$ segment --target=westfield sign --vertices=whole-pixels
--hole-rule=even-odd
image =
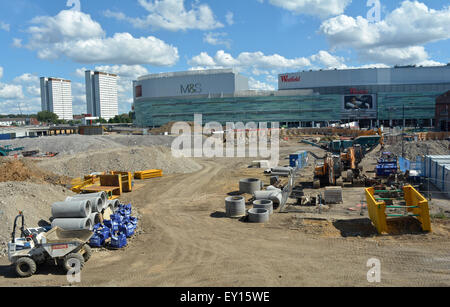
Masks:
[[[281,75],[280,78],[281,76],[281,81],[284,83],[296,82],[300,82],[301,80],[300,76],[295,76],[289,77],[289,75]]]

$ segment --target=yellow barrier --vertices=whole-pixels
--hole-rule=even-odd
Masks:
[[[416,190],[411,186],[405,186],[403,189],[407,207],[412,207],[407,209],[409,213],[410,211],[413,215],[417,215],[417,219],[421,222],[423,232],[424,231],[431,231],[431,225],[429,212],[428,201]]]
[[[136,179],[147,179],[151,178],[162,177],[163,175],[163,174],[162,170],[159,170],[155,169],[153,170],[139,171],[134,173],[135,180]]]
[[[384,201],[380,202],[376,201],[374,196],[375,192],[375,188],[369,188],[365,190],[366,195],[367,205],[370,219],[376,228],[379,234],[386,233],[388,232],[385,210],[386,210],[386,205]]]
[[[417,218],[421,224],[422,231],[431,232],[431,225],[429,212],[428,201],[416,190],[411,186],[409,185],[404,187],[403,186],[404,198],[406,202],[406,206],[388,206],[384,200],[380,201],[375,196],[375,188],[367,188],[365,191],[369,216],[372,222],[379,234],[388,233],[387,217],[398,216],[402,216],[404,215],[392,214],[386,214],[386,208],[405,208],[408,213],[409,214],[404,216],[412,216]]]
[[[86,176],[84,180],[80,178],[75,178],[77,179],[72,180],[71,184],[72,186],[71,190],[75,193],[81,193],[82,189],[93,185],[97,182],[98,182],[98,178],[95,177],[97,176]]]

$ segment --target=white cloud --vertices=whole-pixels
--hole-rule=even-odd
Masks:
[[[28,28],[27,32],[31,34],[30,45],[36,44],[39,45],[46,43],[58,43],[67,41],[82,40],[104,37],[105,33],[100,24],[92,20],[91,16],[82,12],[74,10],[64,10],[59,12],[56,16],[40,16],[33,18],[31,23],[35,25]]]
[[[83,63],[104,63],[133,65],[138,64],[149,64],[157,66],[172,66],[179,60],[178,49],[153,36],[136,38],[128,33],[116,33],[111,37],[106,37],[103,29],[97,22],[93,21],[89,15],[75,10],[66,10],[53,17],[45,16],[37,17],[32,20],[34,26],[27,28],[30,37],[26,47],[32,50],[36,50],[39,58],[49,60],[57,59],[64,56],[76,62]]]
[[[85,71],[89,70],[88,69],[84,67],[76,69],[75,74],[77,77],[81,78],[85,78]]]
[[[31,85],[32,86],[27,86],[26,89],[27,93],[32,96],[36,97],[40,97],[41,95],[40,91],[40,87],[39,86]]]
[[[344,15],[338,16],[324,21],[320,28],[320,32],[325,35],[333,48],[354,48],[363,60],[380,62],[391,65],[400,64],[414,64],[429,61],[429,56],[425,49],[422,45],[450,38],[450,5],[440,10],[429,9],[425,4],[415,1],[404,1],[398,8],[386,15],[385,19],[379,22],[371,23],[366,18],[359,16],[355,18]]]
[[[0,29],[8,32],[10,31],[10,25],[1,21],[0,22]]]
[[[273,69],[277,70],[284,69],[299,69],[311,65],[310,61],[306,58],[300,58],[288,59],[278,54],[266,55],[260,51],[256,52],[243,52],[239,54],[237,58],[235,58],[230,54],[222,50],[219,50],[214,57],[209,56],[206,52],[203,52],[189,60],[188,64],[192,66],[213,67],[230,67],[238,69],[255,69],[262,70]]]
[[[195,56],[188,62],[189,64],[190,65],[198,67],[199,66],[213,67],[216,66],[216,63],[214,59],[205,52],[201,52],[199,55]]]
[[[29,73],[25,73],[13,79],[14,84],[15,83],[24,84],[34,83],[32,84],[37,85],[40,83],[39,77],[35,75]]]
[[[17,85],[21,85],[25,86],[26,92],[29,95],[33,97],[40,97],[40,81],[39,77],[30,73],[25,73],[15,78],[14,78],[12,82]]]
[[[224,38],[229,34],[223,32],[219,33],[218,33],[208,32],[210,33],[205,33],[204,36],[203,41],[209,44],[217,46],[218,45],[223,45],[230,49],[231,45],[231,41],[232,40]]]
[[[296,14],[305,14],[318,16],[324,18],[341,14],[345,11],[346,7],[351,3],[351,0],[268,0],[269,3],[275,6],[277,6],[292,12]],[[258,0],[261,4],[264,0]]]
[[[345,60],[343,57],[335,56],[330,54],[329,52],[321,50],[316,54],[310,57],[311,61],[316,62],[322,67],[327,68],[331,68],[344,69],[348,67],[344,64]]]
[[[3,67],[0,66],[0,80],[3,76]]]
[[[254,90],[269,91],[274,91],[275,89],[275,87],[274,86],[260,81],[255,79],[252,77],[250,77],[249,80],[249,86],[250,90]]]
[[[230,12],[227,12],[226,16],[225,16],[227,24],[231,26],[232,25],[234,24],[234,13]]]
[[[109,65],[105,65],[103,66],[96,66],[95,69],[99,71],[107,72],[111,73],[116,74],[121,78],[136,79],[137,77],[149,74],[148,70],[144,66],[138,65],[115,65],[111,66]]]
[[[22,43],[22,39],[16,38],[13,39],[13,43],[12,45],[17,48],[21,48],[23,47]]]
[[[20,99],[24,98],[24,96],[22,87],[23,86],[10,84],[0,83],[0,98],[7,99]]]
[[[138,0],[139,4],[148,12],[148,16],[141,18],[135,18],[127,16],[121,12],[113,12],[109,10],[105,11],[105,16],[110,17],[129,22],[136,28],[147,28],[164,29],[172,31],[187,30],[195,29],[202,30],[210,30],[223,27],[224,25],[216,20],[214,14],[209,6],[205,4],[200,4],[197,0],[191,5],[191,9],[186,9],[185,6],[184,0],[156,0],[152,1]]]

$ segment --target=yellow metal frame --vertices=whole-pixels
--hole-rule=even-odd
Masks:
[[[423,231],[432,232],[430,219],[428,201],[421,194],[410,185],[407,186],[403,187],[404,197],[406,204],[407,209],[408,212],[414,215],[417,215],[417,218],[420,222]],[[369,216],[373,224],[376,228],[379,234],[388,233],[387,218],[386,212],[387,204],[383,201],[376,201],[374,188],[367,188],[365,191]]]
[[[152,170],[148,170],[135,172],[134,174],[134,178],[137,179],[147,179],[161,177],[163,176],[163,172],[162,170],[154,169]]]

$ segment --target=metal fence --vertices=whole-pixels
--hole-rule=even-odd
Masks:
[[[280,204],[280,208],[279,212],[283,212],[286,207],[286,205],[290,195],[292,194],[293,188],[297,179],[300,177],[300,172],[307,164],[307,160],[305,164],[298,164],[297,162],[297,166],[293,169],[293,171],[289,176],[287,185],[283,188],[282,193],[282,199]]]

